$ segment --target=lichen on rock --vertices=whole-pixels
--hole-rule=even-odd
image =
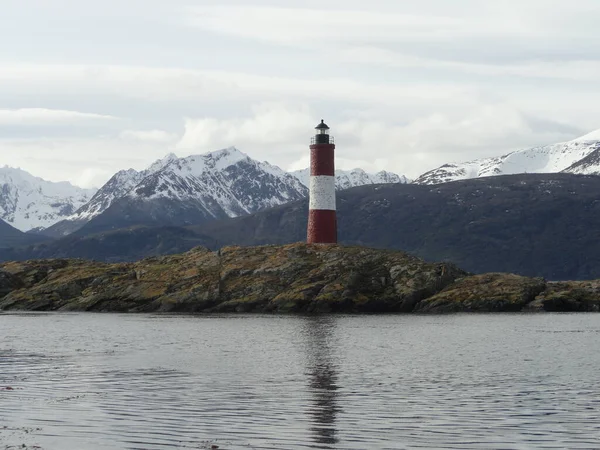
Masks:
[[[477,275],[459,279],[439,293],[428,298],[416,307],[417,312],[439,313],[458,312],[508,312],[521,311],[525,306],[534,301],[537,295],[544,291],[546,284],[542,278],[530,278],[512,274],[496,273],[489,274]]]

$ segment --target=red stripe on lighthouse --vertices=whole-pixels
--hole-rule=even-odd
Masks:
[[[331,144],[316,144],[310,146],[311,154],[311,176],[335,176],[335,170],[334,155],[335,145]]]
[[[308,236],[307,243],[312,244],[337,243],[337,225],[336,210],[310,210],[309,213]]]

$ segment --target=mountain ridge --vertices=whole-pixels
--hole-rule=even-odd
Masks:
[[[408,183],[411,181],[405,176],[386,171],[382,171],[375,173],[368,173],[364,170],[359,168],[355,168],[350,170],[336,169],[335,173],[336,181],[336,190],[340,191],[346,189],[359,186],[371,184],[400,183]],[[309,187],[310,181],[310,169],[306,169],[289,172],[301,181],[304,186]]]
[[[22,231],[26,231],[37,228],[43,228],[68,216],[91,199],[97,189],[85,189],[75,186],[68,182],[52,182],[32,175],[23,169],[6,166],[0,168],[0,218],[12,226]]]
[[[118,172],[99,190],[89,202],[69,217],[43,231],[44,235],[57,238],[79,231],[85,233],[141,224],[152,225],[182,225],[244,215],[306,197],[308,193],[308,169],[296,172],[287,172],[272,164],[255,160],[233,146],[222,150],[179,158],[173,152],[140,172],[131,169]],[[386,182],[407,182],[406,177],[383,171],[377,174],[369,174],[360,168],[349,171],[338,171],[338,181],[339,187],[347,188],[359,185]],[[123,220],[124,216],[131,218],[128,222]],[[97,218],[106,213],[109,217]]]
[[[460,163],[448,163],[425,173],[414,180],[414,184],[423,184],[430,185],[489,176],[506,175],[512,175],[522,173],[565,173],[600,174],[600,158],[595,162],[589,161],[585,168],[577,165],[600,149],[600,129],[580,138],[571,141],[514,151],[501,156],[478,159]]]

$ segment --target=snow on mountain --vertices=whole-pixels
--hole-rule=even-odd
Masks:
[[[446,164],[422,175],[413,182],[417,184],[436,184],[459,180],[490,176],[526,173],[556,173],[564,171],[574,173],[591,173],[600,171],[600,165],[590,162],[585,168],[577,165],[600,147],[600,140],[590,140],[596,136],[600,137],[600,130],[572,141],[545,146],[516,151],[500,157],[495,157],[454,164]]]
[[[64,220],[44,231],[45,235],[56,237],[64,236],[84,227],[97,231],[122,226],[129,226],[133,224],[184,224],[244,215],[304,198],[308,195],[308,170],[297,172],[291,174],[271,164],[254,160],[234,147],[214,152],[180,158],[173,154],[168,155],[141,172],[131,169],[118,172],[98,191],[90,201]],[[406,178],[384,171],[374,174],[368,174],[359,168],[351,171],[339,171],[337,177],[338,188],[342,189],[366,184],[407,182]],[[94,220],[95,224],[85,225]],[[124,220],[120,215],[128,216]]]
[[[97,191],[90,201],[82,206],[73,213],[44,231],[43,234],[53,237],[58,237],[67,235],[80,228],[93,218],[101,214],[110,207],[114,201],[125,196],[134,188],[146,177],[161,169],[179,158],[171,152],[164,158],[157,160],[145,170],[141,171],[137,171],[133,169],[121,170],[111,177],[108,182]]]
[[[394,173],[383,171],[374,174],[370,174],[361,169],[357,168],[352,170],[336,170],[336,190],[341,190],[364,185],[394,183],[408,183],[409,181],[405,176],[401,176]],[[291,172],[304,186],[308,187],[310,180],[310,169],[305,169]]]
[[[592,143],[592,147],[596,148],[585,157],[561,172],[568,173],[590,175],[600,175],[600,141]]]
[[[80,207],[88,202],[97,190],[93,189],[84,189],[65,182],[55,183],[36,177],[21,169],[5,166],[0,169],[0,218],[14,227],[22,231],[27,231],[37,228],[45,228],[70,215]]]
[[[123,197],[113,202],[109,208],[83,226],[80,233],[88,234],[137,225],[154,226],[169,226],[198,225],[208,221],[245,215],[267,208],[280,205],[306,197],[308,190],[297,178],[279,168],[268,163],[254,160],[233,147],[215,152],[173,160],[161,169],[147,176]]]
[[[89,202],[81,208],[72,216],[67,220],[90,219],[103,212],[116,200],[125,196],[145,178],[160,170],[179,158],[171,152],[164,158],[156,161],[147,169],[139,172],[134,169],[122,170],[116,173],[94,196]]]
[[[219,217],[221,209],[230,217],[234,217],[302,198],[306,195],[306,188],[294,177],[281,169],[266,162],[258,162],[234,147],[202,155],[197,155],[175,160],[160,170],[145,178],[127,195],[131,198],[144,198],[149,200],[164,199],[198,202],[199,206],[207,211],[215,211],[215,217]]]

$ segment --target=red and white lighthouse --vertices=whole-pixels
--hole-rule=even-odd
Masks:
[[[312,139],[310,147],[311,154],[310,175],[310,196],[307,240],[308,244],[337,244],[336,192],[335,187],[335,146],[333,137],[329,135],[329,128],[323,121],[316,127],[317,133]]]

